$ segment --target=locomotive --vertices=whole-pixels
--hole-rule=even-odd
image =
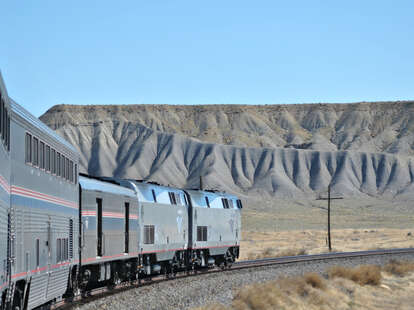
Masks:
[[[227,268],[239,257],[242,201],[235,196],[221,192],[196,189],[180,189],[143,180],[134,180],[106,177],[95,177],[79,173],[79,155],[74,147],[9,97],[2,77],[0,73],[0,272],[0,309],[22,309],[47,308],[54,302],[83,293],[97,286],[114,286],[125,281],[137,281],[161,274],[171,276],[180,271],[190,272],[201,268],[218,267]]]

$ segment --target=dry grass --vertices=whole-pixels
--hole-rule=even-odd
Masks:
[[[320,304],[325,302],[322,297],[318,292],[327,289],[323,279],[318,274],[310,273],[305,275],[302,277],[295,277],[283,278],[270,282],[251,285],[238,291],[234,298],[232,305],[232,309],[241,310],[249,309],[253,310],[260,309],[283,309],[289,305],[299,305],[299,299],[305,299],[311,302]]]
[[[270,248],[266,248],[260,252],[249,252],[246,259],[251,260],[263,258],[267,258],[282,257],[289,256],[306,255],[307,253],[305,249],[286,249],[282,251],[278,252],[276,249],[272,248],[268,247]]]
[[[324,281],[320,275],[316,273],[308,273],[304,275],[304,278],[305,282],[314,288],[317,288],[323,290],[326,288],[326,285]]]
[[[240,259],[251,259],[269,257],[289,256],[305,254],[315,254],[328,252],[326,240],[326,231],[318,230],[300,230],[296,231],[260,232],[246,231],[242,233],[241,248],[241,255]],[[344,229],[332,231],[332,244],[335,251],[350,251],[367,250],[383,248],[401,248],[414,247],[414,237],[409,229],[384,229]]]
[[[354,268],[350,268],[339,266],[334,266],[328,269],[328,274],[329,278],[343,278],[351,280],[356,283],[360,285],[371,285],[375,286],[381,284],[381,268],[377,266],[371,265],[364,265]]]
[[[235,294],[231,305],[227,306],[215,304],[200,308],[200,310],[265,310],[269,309],[302,310],[311,310],[324,309],[328,310],[351,309],[361,310],[366,309],[384,310],[399,309],[408,310],[414,308],[414,271],[414,262],[402,262],[392,261],[382,269],[386,271],[381,275],[381,269],[377,266],[367,265],[354,268],[349,268],[338,266],[327,269],[328,279],[324,279],[319,274],[309,273],[299,277],[289,277],[263,283],[254,284],[238,290]]]
[[[249,200],[245,205],[242,214],[243,229],[246,231],[294,231],[321,230],[326,229],[327,221],[327,201],[308,199],[267,199],[264,197],[258,200]],[[336,230],[349,229],[353,229],[360,230],[361,227],[371,230],[387,228],[388,229],[413,229],[414,214],[412,210],[412,201],[406,200],[367,198],[357,197],[359,198],[348,198],[334,201],[331,206],[331,220],[332,228]]]
[[[412,262],[402,261],[398,261],[392,260],[386,265],[385,265],[383,269],[390,274],[396,275],[402,277],[414,271],[414,263]]]

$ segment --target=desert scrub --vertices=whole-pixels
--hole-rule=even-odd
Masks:
[[[325,303],[325,299],[322,293],[326,288],[325,280],[319,274],[313,273],[308,273],[301,277],[288,277],[263,283],[259,283],[248,286],[241,289],[236,292],[233,299],[232,305],[228,307],[220,304],[214,304],[201,308],[197,308],[200,310],[244,310],[281,309],[302,309],[302,305],[307,304],[319,305]]]
[[[381,268],[373,265],[365,265],[354,268],[348,268],[340,266],[334,266],[327,270],[328,279],[325,279],[320,275],[316,273],[307,273],[302,276],[279,278],[275,280],[263,283],[258,283],[247,286],[238,290],[233,293],[233,300],[231,305],[227,306],[219,304],[214,304],[201,308],[197,308],[200,310],[255,310],[278,309],[294,310],[301,309],[348,309],[349,304],[354,296],[353,292],[358,288],[368,284],[378,288],[381,281]]]
[[[380,284],[382,276],[381,275],[381,268],[377,266],[371,265],[364,265],[354,268],[350,268],[339,266],[334,266],[328,269],[328,278],[343,278],[351,280],[356,283],[363,285],[371,285],[376,286]]]
[[[263,258],[269,258],[282,257],[289,256],[306,255],[307,253],[305,249],[288,249],[277,252],[277,250],[273,248],[267,247],[269,248],[266,248],[260,252],[256,253],[249,253],[248,258],[247,256],[248,260],[251,260]]]
[[[413,262],[401,261],[392,260],[382,268],[384,271],[390,274],[396,275],[400,277],[402,277],[414,271],[414,264]]]

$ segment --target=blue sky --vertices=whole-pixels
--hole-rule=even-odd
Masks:
[[[38,116],[55,104],[266,104],[392,100],[414,100],[414,1],[203,1],[75,1],[29,1],[3,0],[0,6],[1,19],[0,67],[11,97]]]

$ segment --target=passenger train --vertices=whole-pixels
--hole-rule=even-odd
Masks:
[[[125,281],[136,281],[160,274],[173,275],[179,271],[188,271],[217,266],[224,268],[231,265],[239,256],[242,202],[236,196],[214,191],[179,189],[146,181],[87,176],[79,173],[79,155],[75,148],[10,98],[0,72],[0,273],[0,309],[24,309],[47,308],[56,301],[84,293],[97,286],[112,286]]]

